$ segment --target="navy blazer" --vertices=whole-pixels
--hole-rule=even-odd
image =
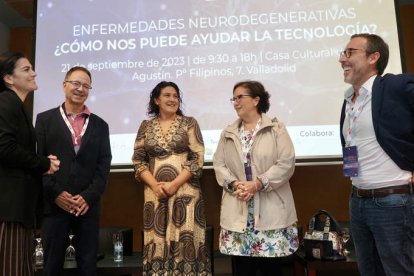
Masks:
[[[100,213],[100,198],[105,189],[108,177],[112,157],[109,138],[109,129],[107,123],[95,114],[90,114],[89,124],[83,137],[78,153],[75,152],[70,131],[67,126],[62,117],[58,107],[38,114],[35,126],[38,138],[38,152],[45,155],[53,154],[57,156],[61,163],[59,171],[51,176],[43,176],[43,187],[45,202],[45,213],[50,214],[61,212],[61,208],[56,205],[54,201],[61,192],[66,191],[74,195],[79,194],[83,197],[90,207],[86,215],[95,215]]]
[[[44,156],[38,156],[36,153],[36,137],[32,121],[25,111],[23,103],[14,91],[8,90],[0,91],[0,221],[7,222],[20,222],[23,226],[32,228],[38,226],[41,215],[41,197],[42,193],[41,178],[41,174],[47,171],[50,167],[50,162],[48,158]]]
[[[397,75],[387,74],[382,77],[378,76],[375,78],[372,90],[372,116],[374,129],[377,141],[390,158],[403,170],[410,171],[414,171],[414,75],[408,74],[401,74]],[[346,101],[344,101],[342,108],[340,124],[340,129],[342,146],[344,147],[345,143],[342,131],[345,117],[345,111]]]

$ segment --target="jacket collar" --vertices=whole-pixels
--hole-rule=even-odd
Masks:
[[[224,129],[225,135],[227,136],[231,135],[235,135],[238,136],[239,134],[239,127],[241,124],[242,120],[239,118],[231,124]],[[263,129],[267,127],[275,126],[277,124],[278,120],[275,118],[272,119],[265,114],[262,114],[261,117],[261,123],[260,127],[258,131],[259,132]]]
[[[378,127],[378,120],[375,119],[379,117],[379,116],[381,109],[383,97],[383,90],[381,82],[382,82],[382,77],[378,75],[375,79],[373,84],[372,91],[372,95],[371,104],[372,112],[373,124],[375,132],[377,133]]]
[[[60,111],[58,106],[55,111],[58,113],[59,120],[61,127],[64,131],[62,132],[65,137],[66,143],[68,143],[68,146],[72,149],[72,153],[75,155],[81,153],[86,144],[89,140],[92,130],[94,126],[94,121],[92,118],[92,112],[88,115],[90,119],[89,124],[82,138],[82,142],[79,149],[77,153],[75,151],[72,140],[72,136],[69,129],[68,128],[61,116]],[[67,112],[64,108],[65,113]],[[63,103],[63,109],[64,105]]]

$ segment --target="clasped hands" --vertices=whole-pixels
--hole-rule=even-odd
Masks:
[[[83,215],[88,211],[89,207],[88,203],[84,200],[84,198],[80,195],[79,194],[74,196],[69,193],[65,191],[63,191],[55,200],[55,202],[59,207],[68,212],[76,216]]]
[[[176,193],[178,189],[177,185],[176,185],[172,182],[157,182],[157,183],[152,185],[151,188],[158,199],[170,197]]]
[[[236,180],[238,181],[234,181],[232,185],[233,189],[233,195],[237,197],[239,200],[248,202],[254,195],[262,186],[262,184],[259,180],[249,181],[242,181]]]

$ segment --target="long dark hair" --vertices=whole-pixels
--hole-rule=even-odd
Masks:
[[[26,58],[25,57],[22,53],[11,52],[7,52],[0,55],[0,92],[6,89],[7,87],[4,78],[7,75],[12,75],[15,69],[17,61],[22,58]]]
[[[176,90],[179,102],[179,106],[177,111],[176,114],[179,115],[183,115],[183,113],[181,109],[182,103],[182,99],[179,87],[173,82],[162,81],[155,86],[150,95],[147,112],[148,116],[153,117],[157,117],[160,113],[159,106],[155,104],[155,99],[159,98],[162,89],[167,87],[171,87],[175,89]]]

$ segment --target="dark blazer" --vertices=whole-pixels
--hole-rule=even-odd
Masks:
[[[387,74],[382,77],[378,75],[375,79],[372,90],[372,112],[373,124],[376,138],[381,147],[388,155],[401,169],[409,171],[414,171],[414,75],[408,74],[401,74],[397,75]],[[346,101],[344,101],[342,108],[340,124],[340,128],[342,147],[345,143],[342,131],[345,117],[345,111]]]
[[[38,138],[38,152],[46,155],[53,154],[57,156],[60,161],[60,169],[52,176],[43,176],[43,187],[45,202],[45,214],[52,214],[62,211],[54,202],[55,199],[61,192],[66,191],[73,195],[80,194],[90,206],[87,215],[99,214],[100,204],[100,196],[104,191],[110,169],[111,155],[108,126],[106,122],[94,114],[90,114],[89,124],[83,137],[81,145],[77,154],[75,153],[70,132],[61,115],[58,107],[39,114],[36,121],[36,130]]]
[[[47,171],[50,167],[50,162],[48,158],[44,156],[38,156],[36,153],[36,137],[32,121],[25,111],[23,103],[14,91],[8,90],[0,92],[0,221],[7,222],[21,222],[23,226],[32,228],[35,227],[41,214],[41,174]]]

